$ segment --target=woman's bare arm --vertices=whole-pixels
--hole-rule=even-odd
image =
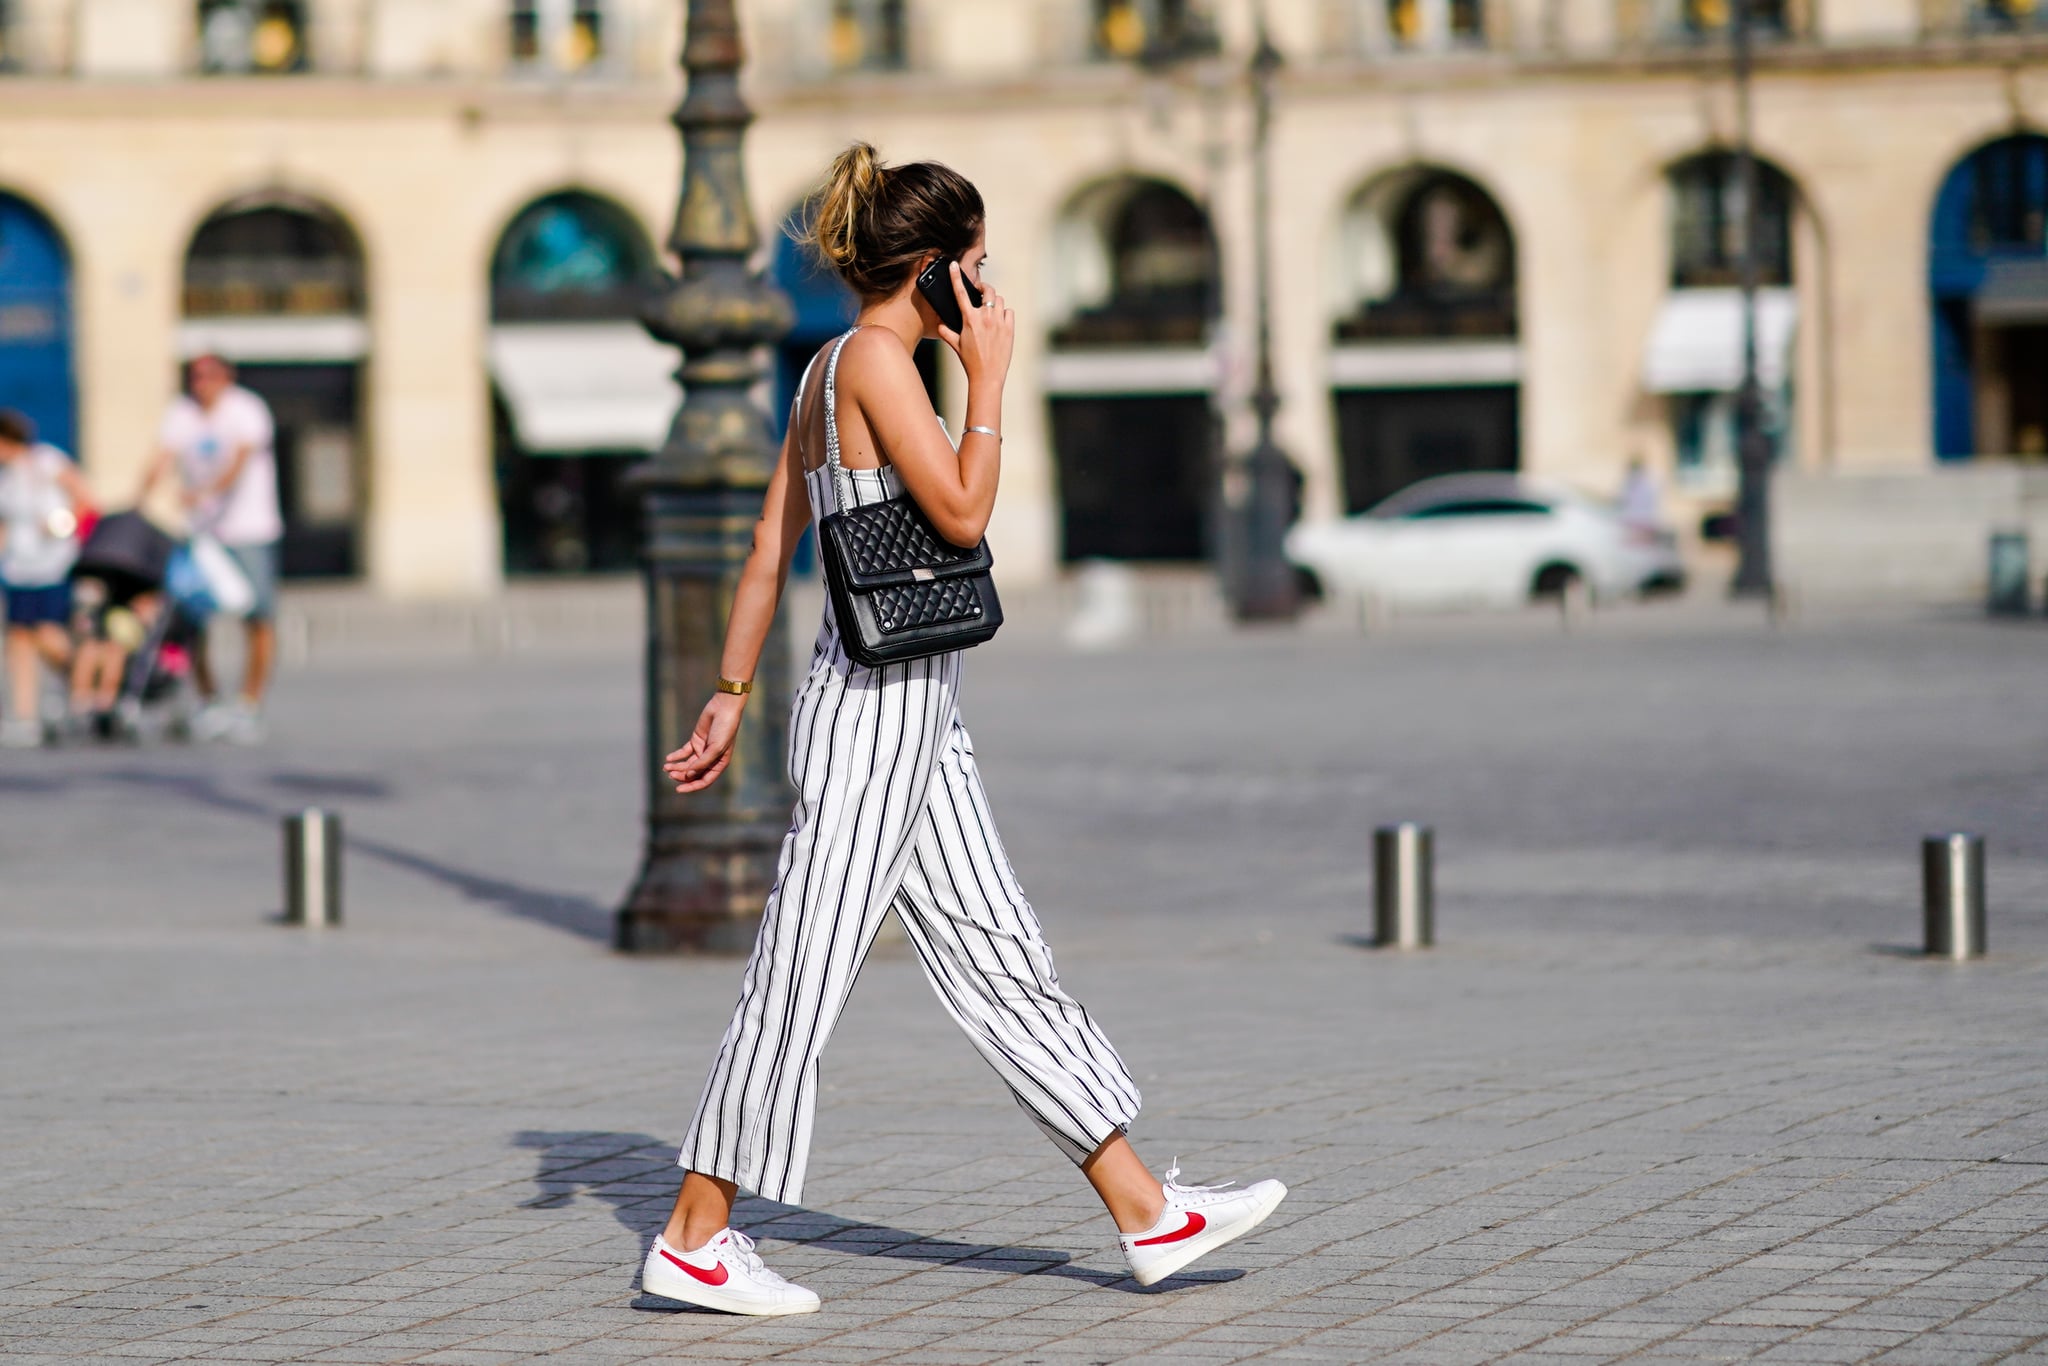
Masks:
[[[720,668],[722,677],[740,682],[754,678],[786,583],[791,555],[809,521],[810,509],[798,455],[793,422],[765,496],[762,512],[755,526],[752,548],[742,569],[727,627]],[[664,770],[683,793],[708,787],[728,766],[747,696],[720,692],[708,701],[688,742],[665,758]]]
[[[890,332],[877,327],[855,335],[846,350],[861,350],[850,391],[867,425],[914,500],[940,534],[957,546],[973,546],[982,538],[994,507],[1000,472],[1001,440],[979,432],[964,432],[957,451],[933,418],[923,383],[909,354]],[[993,289],[985,293],[987,308],[968,307],[956,263],[953,267],[954,287],[962,308],[963,330],[957,335],[942,330],[941,338],[959,354],[968,379],[966,426],[1000,430],[1003,394],[1014,336],[1014,315]]]

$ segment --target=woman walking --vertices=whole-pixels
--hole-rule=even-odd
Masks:
[[[819,1297],[769,1271],[729,1218],[739,1188],[792,1204],[802,1197],[820,1057],[884,915],[894,908],[940,1000],[1027,1114],[1083,1172],[1116,1222],[1134,1278],[1149,1285],[1257,1226],[1287,1193],[1275,1180],[1236,1190],[1155,1179],[1124,1136],[1139,1107],[1138,1087],[1100,1029],[1060,985],[1046,944],[997,836],[958,708],[960,651],[869,668],[852,660],[828,605],[809,671],[794,701],[788,766],[799,795],[740,996],[678,1160],[686,1171],[672,1216],[647,1255],[641,1283],[646,1292],[732,1313],[775,1315],[815,1311]],[[687,742],[664,765],[680,792],[702,790],[724,771],[786,578],[789,556],[806,525],[842,508],[908,495],[947,542],[972,547],[983,537],[998,487],[1002,395],[1015,329],[1011,309],[980,281],[985,249],[983,200],[968,180],[936,162],[884,167],[868,144],[854,144],[833,163],[808,239],[861,299],[856,326],[820,352],[806,371],[729,619],[718,687]],[[911,357],[918,341],[935,336],[954,349],[968,377],[967,426],[956,449],[933,410]],[[963,325],[948,328],[913,282],[934,261],[945,261]]]

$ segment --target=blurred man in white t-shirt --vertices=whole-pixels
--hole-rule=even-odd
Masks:
[[[202,647],[195,659],[198,685],[209,704],[195,725],[200,736],[254,744],[263,738],[262,706],[274,655],[278,541],[284,533],[278,495],[273,416],[261,396],[235,383],[233,367],[219,356],[204,355],[189,363],[188,394],[173,401],[161,425],[158,451],[145,476],[138,502],[167,471],[177,476],[192,532],[214,536],[236,561],[254,589],[254,601],[246,615],[247,648],[242,690],[232,706],[216,704],[213,678]]]

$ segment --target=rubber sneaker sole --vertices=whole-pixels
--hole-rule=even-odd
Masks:
[[[806,1291],[807,1298],[790,1297],[771,1300],[731,1295],[718,1288],[697,1281],[651,1254],[643,1269],[640,1287],[646,1294],[727,1313],[749,1316],[782,1316],[815,1312],[821,1307],[816,1295]]]
[[[1262,1198],[1246,1220],[1224,1227],[1212,1227],[1178,1247],[1168,1256],[1150,1263],[1142,1272],[1132,1269],[1133,1278],[1142,1286],[1151,1286],[1183,1269],[1200,1258],[1257,1228],[1278,1206],[1288,1193],[1284,1185],[1276,1181],[1270,1183],[1275,1189]]]

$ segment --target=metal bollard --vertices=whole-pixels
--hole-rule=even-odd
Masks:
[[[1374,904],[1375,940],[1378,947],[1418,948],[1433,945],[1433,835],[1431,829],[1410,822],[1378,828],[1374,834]]]
[[[1959,833],[1941,837],[1927,837],[1923,842],[1923,868],[1925,953],[1960,960],[1983,956],[1986,944],[1985,845],[1982,836]]]
[[[2030,610],[2031,579],[2028,535],[2025,530],[2000,530],[1990,534],[1988,546],[1987,585],[1987,610],[1993,616],[2026,616]]]
[[[342,920],[341,871],[343,842],[340,815],[314,808],[286,817],[283,823],[284,845],[285,923],[313,927],[339,926]]]

